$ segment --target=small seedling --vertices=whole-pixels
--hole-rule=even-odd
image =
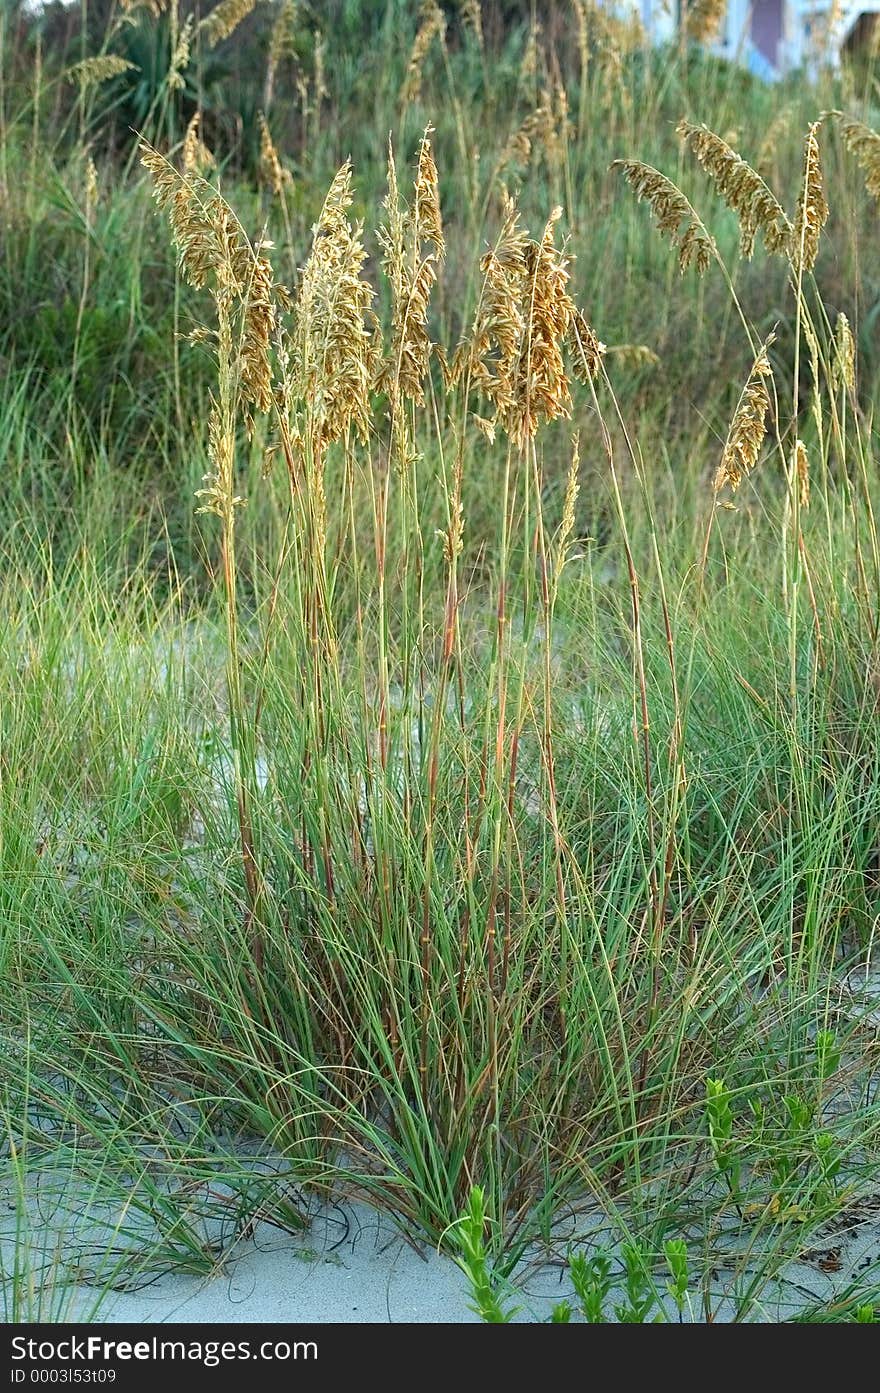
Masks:
[[[590,1259],[583,1253],[572,1253],[569,1257],[569,1271],[585,1321],[589,1323],[602,1323],[606,1322],[605,1305],[611,1290],[611,1259],[609,1254],[600,1248]]]
[[[671,1278],[667,1288],[676,1305],[680,1321],[682,1321],[684,1308],[687,1300],[688,1276],[688,1258],[686,1244],[682,1239],[667,1240],[664,1249],[664,1254]]]
[[[740,1195],[741,1178],[740,1160],[736,1155],[733,1131],[733,1116],[730,1104],[730,1094],[722,1079],[706,1079],[706,1115],[710,1141],[716,1165],[728,1186],[735,1203]]]
[[[470,1192],[468,1209],[455,1226],[453,1231],[461,1253],[454,1259],[469,1280],[473,1299],[472,1308],[485,1323],[510,1323],[519,1308],[505,1307],[500,1298],[496,1283],[491,1274],[484,1236],[486,1223],[485,1198],[483,1189],[475,1185]]]
[[[820,1030],[816,1037],[816,1053],[817,1071],[822,1084],[837,1072],[840,1063],[841,1051],[835,1032],[828,1030]]]
[[[785,1095],[784,1103],[788,1117],[787,1131],[792,1140],[800,1139],[813,1123],[814,1108],[799,1095]]]
[[[838,1148],[836,1139],[831,1133],[822,1131],[816,1134],[814,1140],[814,1145],[816,1156],[822,1176],[823,1185],[829,1197],[834,1195],[837,1189],[836,1180],[842,1165],[842,1158]]]
[[[634,1243],[627,1243],[622,1246],[622,1253],[625,1269],[625,1281],[624,1286],[626,1299],[624,1303],[614,1308],[619,1323],[647,1323],[653,1309],[657,1302],[656,1292],[648,1272],[644,1254],[640,1246]]]

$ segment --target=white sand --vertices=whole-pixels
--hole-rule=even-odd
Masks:
[[[319,1214],[308,1232],[289,1236],[268,1225],[259,1225],[253,1237],[241,1243],[213,1278],[167,1275],[132,1293],[110,1293],[98,1316],[100,1321],[225,1323],[270,1322],[459,1322],[477,1319],[469,1312],[466,1280],[452,1261],[429,1250],[416,1251],[387,1222],[362,1205]]]

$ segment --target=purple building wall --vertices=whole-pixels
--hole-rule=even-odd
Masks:
[[[754,45],[775,68],[779,58],[778,47],[784,35],[784,13],[783,8],[784,0],[754,0],[752,9],[751,34]]]

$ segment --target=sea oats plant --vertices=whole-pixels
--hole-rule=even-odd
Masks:
[[[559,794],[558,732],[554,722],[554,625],[579,488],[579,449],[574,449],[556,529],[547,527],[539,436],[574,411],[573,382],[583,383],[595,413],[622,540],[631,599],[632,688],[639,734],[648,979],[644,1037],[631,1060],[634,1116],[643,1117],[664,1001],[671,904],[680,870],[676,829],[687,804],[684,712],[690,685],[679,685],[673,617],[663,598],[666,651],[676,710],[667,756],[675,779],[660,802],[639,567],[613,439],[598,392],[610,393],[604,346],[570,294],[570,258],[556,242],[562,211],[554,208],[537,240],[526,230],[514,198],[502,199],[499,233],[483,257],[475,312],[456,349],[436,353],[429,332],[430,300],[447,247],[428,132],[417,149],[413,195],[403,204],[392,152],[380,243],[391,312],[387,341],[374,310],[363,228],[352,219],[352,169],[339,169],[318,217],[288,324],[286,301],[259,246],[251,252],[226,205],[202,184],[189,188],[149,151],[146,156],[191,275],[200,284],[221,267],[209,219],[232,229],[234,278],[226,305],[218,300],[220,388],[208,438],[214,466],[206,496],[233,542],[235,412],[251,432],[254,408],[268,412],[287,479],[290,539],[276,576],[263,652],[291,643],[297,679],[289,694],[297,711],[299,812],[285,816],[283,843],[266,856],[255,849],[276,842],[251,810],[262,801],[252,775],[237,777],[243,862],[251,913],[260,926],[256,971],[273,981],[280,922],[312,983],[299,998],[291,1019],[310,1024],[280,1048],[302,1062],[306,1038],[333,1097],[340,1144],[388,1157],[375,1118],[386,1115],[394,1147],[425,1148],[417,1210],[443,1212],[438,1190],[452,1151],[464,1162],[449,1193],[457,1195],[475,1158],[489,1171],[498,1204],[508,1165],[502,1143],[516,1111],[510,1070],[537,1002],[562,1065],[564,1110],[541,1123],[555,1137],[580,1089],[572,1072],[582,1047],[582,940],[571,919],[585,908]],[[761,178],[704,127],[681,131],[742,223],[741,254],[751,255],[757,230],[789,258],[800,306],[825,216],[814,129],[808,134],[799,207],[791,223]],[[478,399],[478,430],[503,449],[494,631],[485,687],[475,687],[462,644],[459,568],[468,544],[462,447]],[[441,433],[444,409],[460,423],[451,461],[440,473],[447,523],[438,530],[446,597],[435,663],[426,663],[430,636],[420,450],[422,412]],[[729,428],[711,491],[736,493],[757,463],[772,415],[770,337],[759,347]],[[725,268],[714,240],[689,200],[659,171],[631,160],[623,172],[677,243],[682,268]],[[520,926],[529,911],[524,869],[515,875],[523,768],[528,768],[548,836],[547,879],[538,902],[544,942],[536,960]],[[353,636],[358,703],[367,721],[363,754],[352,761],[345,630]],[[258,726],[231,678],[234,721],[233,748],[249,750],[241,768],[253,770]],[[797,490],[786,535],[800,539],[800,511],[807,501],[806,447],[790,457]],[[463,779],[468,814],[460,828],[446,823],[442,791]],[[456,866],[460,879],[450,907],[437,900],[443,866]],[[376,451],[373,397],[387,401],[386,444]],[[365,487],[373,522],[372,539],[358,527],[355,501]],[[363,943],[351,938],[352,886],[361,900]],[[633,1268],[628,1318],[642,1318],[643,1294]],[[350,619],[338,606],[352,574],[358,607]],[[648,500],[641,464],[624,426],[623,444]],[[230,349],[233,310],[243,327],[240,360]],[[343,500],[342,517],[331,506],[331,477]],[[789,610],[791,652],[799,632],[794,604]],[[409,844],[418,858],[418,874],[400,855]],[[233,575],[226,610],[238,608]],[[327,1026],[334,1049],[317,1044]],[[326,1027],[311,1014],[318,999]],[[751,345],[755,336],[736,302]]]
[[[216,326],[206,331],[215,346],[218,385],[208,424],[210,469],[197,493],[201,511],[215,516],[220,522],[221,560],[227,622],[227,683],[239,829],[249,908],[246,932],[253,944],[254,965],[258,972],[262,961],[262,883],[255,845],[252,812],[255,773],[253,735],[245,707],[239,646],[236,535],[236,511],[245,501],[237,491],[236,440],[239,413],[250,435],[254,428],[254,412],[267,412],[273,404],[273,381],[270,361],[279,303],[287,303],[286,290],[275,282],[265,243],[251,245],[227,203],[198,175],[181,175],[150,146],[142,146],[142,160],[153,180],[156,203],[168,214],[183,275],[198,289],[210,285],[216,312]]]

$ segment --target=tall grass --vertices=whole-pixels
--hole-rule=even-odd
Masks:
[[[110,1140],[108,1168],[159,1226],[158,1250],[200,1270],[216,1251],[182,1198],[187,1173],[225,1182],[228,1206],[296,1214],[283,1185],[253,1185],[234,1143],[262,1141],[305,1186],[366,1195],[418,1231],[441,1238],[478,1184],[507,1263],[566,1206],[595,1202],[653,1240],[697,1226],[710,1252],[735,1228],[759,1267],[742,1262],[740,1312],[749,1314],[774,1270],[869,1185],[876,1162],[874,1030],[847,985],[870,963],[876,919],[878,553],[872,419],[876,364],[855,343],[868,339],[873,289],[860,249],[867,209],[850,126],[823,111],[869,112],[841,77],[775,94],[697,51],[652,53],[602,12],[574,6],[575,66],[558,43],[523,33],[493,58],[472,18],[460,44],[428,6],[379,87],[368,124],[356,80],[343,68],[292,183],[274,171],[271,198],[219,174],[173,124],[171,97],[144,122],[142,155],[178,252],[176,270],[138,177],[85,163],[93,108],[80,87],[76,139],[62,131],[50,164],[32,157],[51,75],[4,112],[4,168],[30,169],[26,199],[8,202],[6,285],[46,316],[46,238],[72,310],[10,333],[0,428],[15,469],[3,508],[5,645],[0,656],[0,939],[10,1114],[47,1146],[72,1106],[78,1129]],[[724,1078],[742,1175],[734,1186],[706,1120],[706,1080]],[[612,168],[614,159],[678,246],[672,255]],[[788,133],[762,152],[771,120],[790,110]],[[58,360],[57,325],[71,332],[70,362]],[[108,387],[104,361],[131,372]]]

